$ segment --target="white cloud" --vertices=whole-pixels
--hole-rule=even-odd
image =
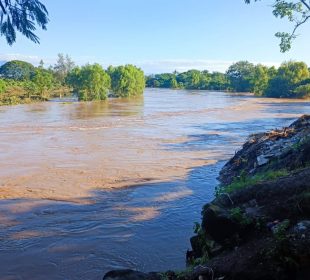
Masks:
[[[20,60],[25,61],[31,63],[35,65],[39,64],[40,60],[43,59],[46,64],[54,63],[53,62],[54,60],[50,58],[42,58],[38,56],[34,55],[27,55],[16,53],[14,54],[0,54],[0,61]]]
[[[147,60],[138,62],[130,61],[120,62],[110,61],[107,59],[103,60],[102,59],[97,59],[93,56],[82,56],[77,59],[73,58],[77,65],[82,65],[88,63],[93,63],[97,62],[102,64],[105,68],[110,65],[115,65],[115,66],[129,63],[134,64],[143,69],[146,74],[152,74],[177,71],[182,72],[192,69],[203,70],[207,70],[211,72],[215,71],[224,72],[228,69],[228,67],[236,61],[228,60],[223,60],[187,59],[174,59],[152,60]],[[21,60],[29,62],[37,66],[42,58],[46,66],[51,65],[56,63],[58,57],[41,57],[34,55],[26,55],[17,53],[15,54],[0,54],[0,61]],[[256,64],[259,63],[269,66],[274,66],[278,67],[281,63],[273,62],[252,62]]]
[[[232,61],[209,60],[197,60],[183,59],[178,60],[168,60],[148,61],[142,62],[139,66],[145,70],[145,72],[149,73],[170,72],[176,71],[183,72],[191,69],[204,70],[215,71],[219,71],[224,72],[232,63]]]
[[[192,69],[203,70],[207,70],[211,72],[215,71],[224,72],[228,69],[228,67],[236,61],[220,60],[199,60],[181,59],[179,60],[164,60],[144,61],[136,64],[140,67],[147,73],[152,73],[157,74],[155,73],[171,72],[175,71],[182,72]],[[255,64],[260,63],[269,66],[279,66],[279,63],[275,62],[252,62]]]

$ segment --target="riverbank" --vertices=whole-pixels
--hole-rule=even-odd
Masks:
[[[242,148],[222,169],[219,179],[221,183],[217,190],[217,196],[214,200],[203,207],[201,224],[197,224],[195,229],[196,235],[191,238],[192,251],[187,252],[187,260],[190,266],[186,271],[145,274],[128,270],[110,272],[105,275],[104,280],[117,279],[174,279],[182,280],[193,279],[236,279],[240,280],[255,279],[309,279],[310,251],[310,195],[310,116],[303,116],[288,127],[278,130],[252,135]]]

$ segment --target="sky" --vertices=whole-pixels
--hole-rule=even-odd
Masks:
[[[161,72],[184,71],[191,69],[196,69],[214,71],[225,71],[231,63],[241,60],[247,60],[251,62],[278,66],[281,62],[289,60],[301,60],[310,65],[310,23],[304,25],[298,31],[299,36],[295,40],[291,51],[282,55],[279,50],[279,40],[273,36],[277,31],[290,31],[293,27],[285,20],[277,19],[272,14],[271,1],[265,0],[247,6],[243,0],[94,0],[40,0],[47,6],[50,20],[47,31],[36,30],[40,40],[40,44],[36,44],[19,35],[17,41],[12,47],[7,45],[3,37],[0,37],[0,60],[21,59],[37,65],[42,58],[46,65],[55,64],[58,53],[68,54],[78,65],[97,62],[104,66],[126,64],[130,63],[139,66],[148,74]]]

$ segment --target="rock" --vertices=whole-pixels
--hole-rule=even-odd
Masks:
[[[263,155],[261,155],[257,157],[257,162],[258,166],[261,166],[267,164],[269,161],[270,160]]]
[[[286,169],[290,170],[306,166],[306,162],[310,162],[310,116],[303,116],[290,126],[279,130],[274,130],[264,133],[260,133],[252,136],[243,146],[241,150],[236,153],[234,157],[229,160],[221,170],[218,178],[222,185],[226,185],[231,184],[234,178],[238,178],[242,175],[254,175],[262,172],[282,169]]]
[[[297,235],[298,238],[307,238],[309,241],[310,235],[310,220],[305,220],[298,222],[293,228],[292,232]]]
[[[212,239],[221,244],[225,243],[226,240],[231,238],[238,232],[239,228],[238,224],[233,220],[231,216],[229,211],[218,206],[213,204],[208,204],[210,205],[205,206],[202,215],[202,226],[205,231],[212,237]]]
[[[203,256],[203,252],[202,247],[203,249],[203,244],[201,244],[200,236],[196,235],[190,238],[190,240],[191,246],[193,250],[188,252],[191,252],[189,253],[188,253],[186,258],[189,262],[193,260],[193,258],[199,258]]]
[[[201,265],[198,266],[194,268],[192,273],[191,274],[191,279],[201,279],[203,280],[214,279],[214,273],[213,269],[207,266]]]

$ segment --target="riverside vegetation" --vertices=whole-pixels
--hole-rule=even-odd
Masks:
[[[217,90],[239,92],[252,92],[257,96],[293,98],[305,98],[310,97],[310,74],[308,66],[303,62],[288,61],[283,63],[278,69],[273,66],[269,67],[259,64],[255,65],[247,61],[240,61],[231,65],[225,73],[215,72],[211,73],[206,70],[202,71],[196,70],[191,70],[181,73],[176,72],[172,73],[166,73],[146,76],[146,84],[148,87],[163,88],[188,89]]]
[[[110,66],[106,71],[98,64],[88,64],[80,67],[76,66],[69,56],[59,54],[57,64],[46,69],[42,60],[39,66],[35,68],[32,64],[22,61],[14,60],[6,63],[0,67],[0,105],[11,105],[23,103],[29,103],[37,101],[45,101],[52,97],[59,97],[73,93],[77,95],[78,99],[82,101],[103,100],[107,99],[109,95],[117,97],[129,97],[143,94],[145,84],[145,80],[143,71],[133,65],[129,65],[114,67]]]
[[[216,190],[216,198],[202,207],[202,223],[196,223],[194,229],[195,234],[191,239],[192,250],[187,252],[186,257],[189,267],[183,272],[170,271],[162,273],[143,273],[130,270],[113,271],[109,272],[104,276],[104,280],[140,279],[151,280],[216,280],[224,279],[253,280],[263,279],[270,280],[309,279],[310,273],[310,176],[310,116],[304,115],[287,128],[252,135],[232,159],[228,161],[221,171],[219,177],[220,185]]]
[[[282,98],[310,98],[310,72],[308,67],[305,63],[291,61],[283,63],[277,70],[274,66],[268,67],[260,64],[256,65],[246,61],[240,61],[230,66],[226,73],[192,70],[182,73],[175,72],[145,76],[142,70],[133,65],[128,65],[115,67],[110,66],[105,71],[100,64],[88,64],[78,68],[68,55],[59,54],[57,64],[46,69],[42,60],[38,67],[23,61],[10,61],[0,67],[0,105],[12,105],[22,103],[30,103],[36,101],[45,101],[52,97],[62,96],[75,93],[80,101],[106,100],[108,96],[121,97],[129,97],[142,95],[145,87],[185,89],[214,90],[237,92],[251,92],[258,96]]]

